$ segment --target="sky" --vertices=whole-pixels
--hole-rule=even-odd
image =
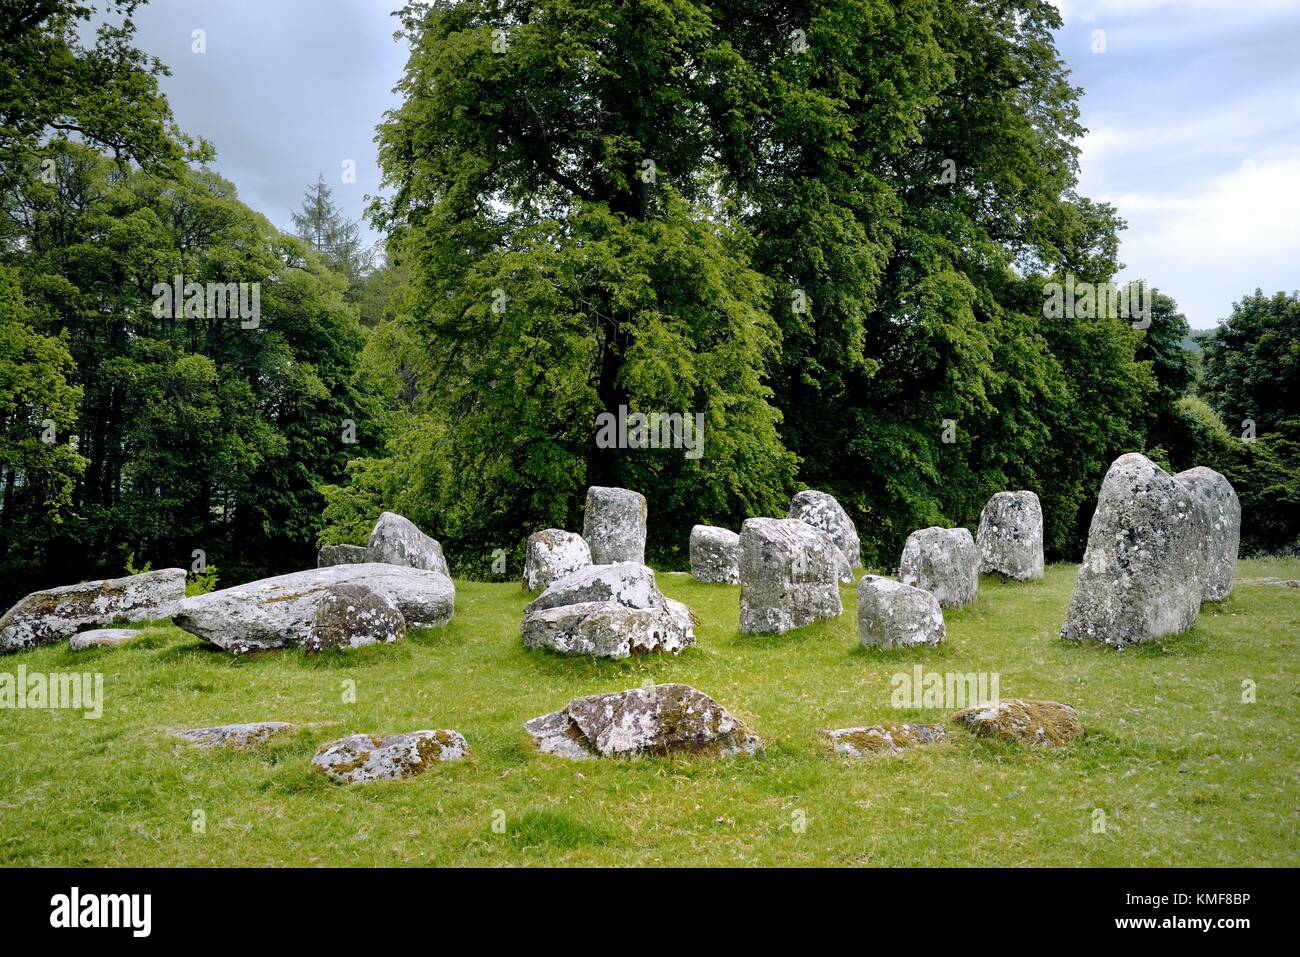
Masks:
[[[1122,281],[1144,277],[1176,300],[1194,329],[1210,328],[1230,313],[1232,302],[1260,287],[1267,292],[1300,288],[1300,0],[1052,0],[1064,16],[1057,46],[1083,96],[1079,192],[1115,205],[1129,226],[1121,236]],[[171,67],[162,85],[182,129],[210,139],[219,151],[215,168],[235,183],[242,200],[286,229],[307,185],[323,174],[337,202],[352,218],[361,218],[366,196],[380,189],[373,132],[383,113],[399,103],[392,90],[405,66],[405,46],[394,39],[396,0],[154,0],[137,12],[138,45]],[[343,182],[343,163],[355,161],[356,183]],[[203,30],[206,52],[194,52],[194,30]]]

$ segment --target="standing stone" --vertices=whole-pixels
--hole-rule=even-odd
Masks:
[[[843,612],[838,585],[847,561],[832,540],[824,532],[802,521],[791,519],[751,518],[744,522],[740,536],[740,631],[747,633],[779,633],[819,620],[835,617]]]
[[[322,547],[318,552],[318,567],[327,567],[342,564],[370,562],[369,551],[365,546],[361,546],[349,544],[337,544]]]
[[[1206,534],[1205,539],[1207,567],[1202,601],[1221,601],[1231,593],[1239,550],[1241,511],[1239,500],[1229,480],[1217,471],[1204,467],[1195,467],[1175,475],[1176,479],[1187,488],[1201,512]]]
[[[312,624],[302,647],[310,654],[333,648],[354,648],[372,644],[393,643],[406,635],[406,620],[394,599],[359,582],[336,584],[323,594],[317,604]]]
[[[838,547],[848,563],[848,574],[840,579],[846,583],[853,581],[853,569],[861,566],[860,541],[855,525],[834,497],[826,493],[812,490],[798,492],[791,500],[787,518],[801,520],[825,532]]]
[[[453,730],[421,730],[382,738],[374,735],[359,734],[324,745],[318,751],[311,763],[333,780],[343,783],[361,783],[384,779],[397,779],[421,774],[437,763],[463,759],[469,753],[466,741],[460,733]]]
[[[390,512],[383,512],[369,537],[368,549],[369,561],[400,565],[437,572],[449,576],[449,569],[439,542],[421,531],[405,517]]]
[[[934,526],[912,532],[906,541],[899,567],[899,581],[932,593],[942,607],[956,607],[974,601],[977,593],[980,563],[979,553],[969,530],[965,528],[942,528]]]
[[[186,573],[183,569],[171,568],[114,579],[100,580],[49,589],[28,594],[8,610],[0,619],[0,653],[13,652],[65,640],[80,631],[117,622],[145,621],[170,617],[179,601],[184,598]]]
[[[431,627],[445,624],[452,618],[456,590],[450,577],[436,572],[384,563],[367,563],[332,566],[277,576],[187,598],[178,605],[172,621],[183,629],[236,654],[304,644],[310,636],[319,602],[339,585],[361,583],[395,602],[409,627]]]
[[[689,541],[691,572],[694,579],[701,582],[736,584],[740,582],[739,564],[740,548],[740,536],[728,529],[714,526],[696,525],[691,530]]]
[[[531,534],[527,541],[523,582],[524,590],[533,591],[546,588],[555,581],[592,564],[591,551],[586,541],[582,536],[561,529],[548,529]]]
[[[1120,648],[1185,630],[1197,621],[1206,573],[1205,531],[1201,512],[1187,488],[1140,453],[1128,453],[1117,458],[1106,474],[1092,519],[1084,559],[1078,573],[1061,635],[1074,640],[1096,640]]]
[[[593,486],[588,488],[584,515],[583,536],[590,547],[591,561],[598,565],[626,562],[643,564],[647,529],[647,507],[645,498],[640,493],[620,488]]]
[[[572,699],[564,709],[527,721],[525,727],[541,752],[574,759],[686,753],[717,757],[761,752],[763,743],[752,731],[707,695],[685,684],[661,684],[609,694],[600,694]]]
[[[881,576],[865,575],[860,581],[857,591],[860,640],[864,647],[894,648],[941,644],[945,639],[945,626],[941,608],[936,598],[928,592]]]
[[[991,497],[981,513],[976,540],[980,558],[980,572],[988,574],[996,573],[1021,581],[1041,578],[1044,572],[1043,518],[1039,497],[1032,491],[998,492]]]

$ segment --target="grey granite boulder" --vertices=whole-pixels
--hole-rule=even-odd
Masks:
[[[384,779],[398,779],[422,774],[435,764],[463,759],[469,751],[464,736],[453,730],[421,730],[382,738],[372,735],[358,734],[322,746],[310,762],[332,779],[342,783],[361,783]]]
[[[184,598],[186,574],[183,569],[169,568],[115,579],[101,580],[53,588],[28,594],[9,609],[0,619],[0,653],[13,652],[65,640],[81,631],[118,622],[145,621],[170,617],[179,601]]]
[[[831,742],[835,753],[855,758],[884,753],[898,753],[925,745],[948,741],[946,729],[940,725],[918,725],[906,724],[883,724],[866,727],[835,729],[824,732]]]
[[[1064,746],[1083,736],[1083,729],[1077,713],[1071,706],[1051,701],[1031,701],[1019,699],[1009,699],[996,702],[981,704],[953,713],[952,720],[964,726],[977,735],[1024,743],[1034,746]]]
[[[347,564],[281,575],[188,598],[179,603],[173,620],[179,627],[234,653],[303,645],[309,639],[319,602],[338,585],[361,583],[395,602],[410,627],[430,627],[446,624],[453,615],[455,591],[451,578],[437,572],[391,564],[373,563]]]
[[[853,569],[861,566],[860,541],[855,525],[834,497],[826,493],[813,490],[806,490],[793,495],[786,518],[801,520],[826,533],[834,542],[846,559],[848,571],[840,580],[847,583],[853,581]]]
[[[1186,487],[1141,454],[1129,453],[1117,458],[1106,473],[1091,523],[1086,551],[1076,579],[1061,635],[1072,640],[1095,640],[1120,648],[1185,630],[1197,622],[1207,568],[1204,525],[1201,510]]]
[[[899,565],[899,581],[932,593],[942,607],[962,606],[975,600],[979,581],[980,558],[970,531],[965,528],[944,528],[932,526],[912,532],[906,541]]]
[[[368,547],[349,544],[336,544],[322,547],[318,552],[317,567],[327,567],[340,564],[361,563],[371,561]]]
[[[848,563],[836,545],[824,532],[802,521],[793,519],[751,518],[743,524],[740,539],[741,559],[740,630],[745,633],[780,633],[817,621],[835,617],[843,612],[838,585]]]
[[[311,626],[303,645],[307,652],[314,653],[333,648],[354,648],[372,644],[391,643],[403,638],[406,632],[406,620],[395,599],[361,582],[335,584],[324,592],[317,603]]]
[[[1231,594],[1238,556],[1241,521],[1241,507],[1233,486],[1221,473],[1205,467],[1196,467],[1177,474],[1175,478],[1188,489],[1201,512],[1203,525],[1205,529],[1206,569],[1202,601],[1221,601]]]
[[[739,567],[740,535],[728,529],[714,526],[694,525],[689,536],[689,550],[691,573],[694,579],[701,582],[736,584],[740,582]]]
[[[367,547],[369,561],[400,565],[436,572],[449,576],[449,569],[439,542],[421,531],[411,522],[402,516],[389,512],[383,512],[371,533]]]
[[[644,563],[647,528],[647,507],[644,495],[630,490],[613,487],[591,486],[587,491],[584,514],[583,535],[590,548],[592,562],[596,564],[627,562]]]
[[[533,534],[527,539],[523,580],[523,586],[528,592],[546,588],[555,581],[592,564],[590,547],[582,536],[561,529],[547,529]]]
[[[95,649],[120,647],[142,633],[139,629],[95,629],[78,633],[69,639],[69,651],[81,651]]]
[[[521,629],[525,647],[547,649],[564,654],[620,658],[655,653],[676,653],[695,643],[692,614],[686,606],[661,594],[652,570],[643,565],[626,562],[614,564],[589,566],[556,581],[526,607]]]
[[[718,757],[739,754],[753,754],[762,750],[762,740],[709,696],[685,684],[661,684],[609,694],[599,694],[574,699],[562,710],[535,718],[524,724],[540,751],[574,759],[686,753]]]
[[[988,574],[1000,574],[1016,580],[1040,579],[1044,572],[1043,516],[1038,496],[1032,491],[998,492],[991,497],[981,513],[976,539],[980,560],[980,572]]]
[[[945,627],[942,610],[936,598],[928,592],[881,576],[865,575],[858,584],[857,594],[860,642],[866,647],[894,648],[941,644],[945,639]]]
[[[172,735],[185,739],[195,746],[205,748],[220,747],[247,748],[264,741],[273,736],[287,731],[293,728],[292,724],[284,722],[251,722],[253,723],[232,724],[174,731]]]

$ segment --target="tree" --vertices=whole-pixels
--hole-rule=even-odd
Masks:
[[[1300,418],[1300,304],[1300,294],[1279,292],[1269,297],[1258,290],[1234,304],[1230,315],[1204,343],[1202,394],[1233,432],[1242,431],[1244,420],[1253,420],[1258,435],[1278,429],[1285,420]]]
[[[290,213],[297,236],[314,249],[324,262],[347,278],[350,293],[363,283],[373,263],[373,253],[363,245],[359,223],[347,219],[332,200],[332,192],[321,175],[315,184],[309,186],[304,196],[302,210]]]

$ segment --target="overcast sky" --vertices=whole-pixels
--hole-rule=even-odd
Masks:
[[[1267,292],[1300,288],[1300,0],[1053,0],[1065,16],[1057,44],[1084,96],[1080,192],[1115,204],[1129,225],[1121,238],[1122,279],[1146,277],[1177,301],[1194,328],[1209,328],[1229,313],[1232,301],[1260,286]],[[349,216],[360,217],[366,195],[379,189],[373,130],[385,110],[397,104],[392,91],[405,63],[405,47],[394,40],[396,0],[154,0],[138,12],[139,45],[172,68],[163,86],[181,127],[211,140],[219,151],[216,168],[235,183],[243,200],[286,229],[307,185],[323,174]],[[356,160],[356,184],[342,182],[342,163]],[[192,53],[194,30],[205,30],[207,53]]]

